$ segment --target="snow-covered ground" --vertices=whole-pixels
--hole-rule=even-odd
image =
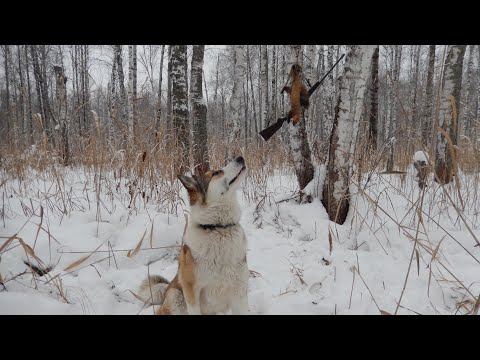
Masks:
[[[367,182],[368,174],[362,179],[363,192],[352,186],[354,196],[346,223],[340,226],[329,221],[325,210],[318,198],[309,204],[298,204],[294,201],[281,201],[292,196],[295,189],[295,178],[291,175],[279,174],[269,177],[265,188],[257,188],[253,197],[252,182],[248,176],[238,194],[243,210],[241,222],[248,237],[248,261],[251,272],[249,287],[250,314],[381,314],[380,310],[394,314],[411,264],[408,278],[397,314],[454,314],[469,311],[480,292],[480,253],[473,236],[480,238],[478,183],[463,174],[461,195],[466,207],[460,217],[441,187],[430,181],[423,200],[422,223],[418,218],[421,194],[415,182],[415,172],[411,168],[403,179],[398,175],[373,175]],[[160,274],[169,279],[173,278],[177,270],[176,256],[185,224],[184,210],[189,210],[180,201],[176,206],[177,215],[160,211],[158,200],[145,202],[142,196],[137,196],[132,209],[128,208],[126,180],[115,181],[111,175],[101,179],[84,171],[59,170],[58,177],[31,172],[23,181],[10,179],[0,187],[1,206],[0,211],[0,272],[5,286],[0,285],[0,314],[153,314],[153,308],[142,308],[142,304],[133,294],[147,274]],[[47,275],[34,277],[24,262],[28,257],[36,265],[32,253],[44,263],[55,267]],[[461,203],[454,186],[445,187],[455,204]],[[128,257],[128,249],[134,249],[141,241],[140,250]],[[329,233],[332,245],[331,255],[329,249]],[[186,200],[186,192],[182,189],[182,197]],[[416,250],[412,251],[417,238]]]

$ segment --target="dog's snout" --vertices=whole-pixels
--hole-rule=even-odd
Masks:
[[[245,161],[243,157],[241,156],[239,156],[236,160],[236,162],[242,164],[240,165],[245,165]]]

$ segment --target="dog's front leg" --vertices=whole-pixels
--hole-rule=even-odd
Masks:
[[[186,286],[184,289],[185,298],[187,306],[187,311],[189,315],[201,315],[200,298],[200,288],[197,286]]]
[[[200,292],[201,288],[198,282],[197,271],[197,264],[189,246],[184,244],[180,253],[179,260],[179,278],[183,291],[183,295],[187,304],[187,311],[189,315],[201,315],[200,304]]]

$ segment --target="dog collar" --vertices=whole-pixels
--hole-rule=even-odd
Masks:
[[[212,230],[216,228],[226,228],[237,225],[232,223],[233,224],[228,224],[224,225],[220,224],[199,224],[199,226],[205,230],[210,229],[208,230]]]

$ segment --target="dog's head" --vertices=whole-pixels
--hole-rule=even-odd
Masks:
[[[228,163],[224,168],[217,170],[210,170],[201,176],[194,175],[191,177],[183,175],[178,177],[186,189],[188,193],[191,206],[198,205],[203,206],[230,201],[231,198],[241,181],[245,177],[246,169],[244,158],[240,156],[236,159]]]

